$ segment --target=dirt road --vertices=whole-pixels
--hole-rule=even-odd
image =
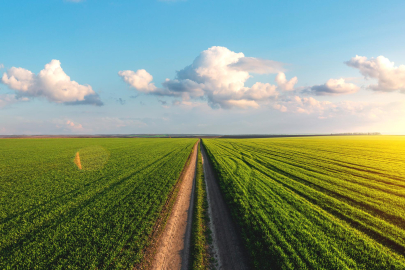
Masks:
[[[180,185],[179,192],[161,239],[159,241],[157,251],[151,269],[168,269],[172,270],[181,269],[188,269],[188,264],[190,245],[191,227],[192,217],[195,175],[196,171],[197,153],[197,143],[194,147],[192,158]]]
[[[240,237],[232,220],[230,212],[223,198],[216,178],[213,169],[212,164],[210,164],[207,154],[203,146],[201,150],[203,157],[203,163],[205,178],[207,185],[207,194],[209,206],[209,213],[211,222],[210,227],[213,233],[213,249],[218,262],[218,268],[226,270],[237,270],[248,269],[247,260]]]

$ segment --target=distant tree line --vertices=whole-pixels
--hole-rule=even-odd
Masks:
[[[331,133],[331,135],[381,135],[381,133],[379,132],[373,132],[363,133],[359,132],[361,133]]]

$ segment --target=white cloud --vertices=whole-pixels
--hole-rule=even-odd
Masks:
[[[173,100],[172,105],[175,106],[181,106],[181,107],[190,109],[200,107],[207,107],[207,104],[205,103],[200,102],[186,101]],[[170,107],[165,107],[163,104],[163,107],[168,108]]]
[[[397,109],[403,107],[404,103],[376,102],[367,102],[345,101],[340,102],[320,101],[312,97],[307,97],[291,96],[275,102],[272,106],[273,108],[282,112],[297,114],[312,115],[320,119],[325,119],[347,117],[362,120],[369,120],[373,121],[378,120],[386,120],[390,117],[390,113],[395,112],[399,114],[403,114],[403,109]]]
[[[278,104],[274,104],[273,107],[273,108],[282,112],[287,112],[287,107],[283,105]]]
[[[322,115],[323,114],[325,110],[329,110],[333,109],[337,106],[336,105],[329,101],[319,101],[312,97],[307,97],[309,98],[303,97],[295,96],[291,98],[283,105],[287,108],[288,111],[296,112],[297,113],[312,114],[314,113]]]
[[[346,80],[342,78],[338,79],[329,79],[325,84],[312,86],[309,91],[317,95],[334,95],[351,94],[356,92],[361,88],[356,85],[352,83],[348,83],[344,81]]]
[[[146,70],[142,69],[141,69],[136,72],[130,70],[120,71],[118,73],[121,78],[128,84],[139,91],[146,93],[148,93],[152,92],[156,90],[156,86],[152,83],[150,82],[153,80],[153,76],[149,74]]]
[[[276,83],[277,83],[279,88],[285,91],[290,91],[294,90],[294,87],[295,85],[298,81],[297,77],[294,77],[288,81],[287,80],[285,75],[283,72],[279,72],[281,73],[278,73],[275,79]]]
[[[246,87],[245,82],[251,77],[250,73],[276,73],[282,71],[282,64],[274,61],[260,59],[249,57],[245,57],[243,53],[236,53],[224,47],[214,46],[204,51],[194,60],[192,64],[177,72],[176,78],[172,80],[167,78],[162,84],[164,88],[157,88],[152,82],[153,78],[149,73],[144,70],[132,71],[120,71],[119,74],[127,84],[142,92],[155,95],[175,97],[185,100],[200,98],[206,99],[211,107],[216,108],[258,108],[260,102],[265,102],[272,99],[276,99],[278,95],[277,86],[266,83],[257,82],[251,87]],[[280,80],[279,88],[291,90],[296,82],[296,77],[287,82],[284,74],[284,81]]]
[[[0,69],[3,69],[4,68],[4,64],[1,64],[0,62]]]
[[[278,95],[278,92],[276,90],[277,86],[266,83],[257,82],[250,88],[245,91],[244,92],[242,97],[243,99],[254,100],[261,100],[279,96]]]
[[[223,106],[223,107],[228,108],[230,108],[235,107],[244,109],[251,108],[258,108],[259,106],[256,101],[252,100],[240,99],[242,100],[228,100],[224,101]]]
[[[9,88],[16,90],[21,91],[27,92],[30,87],[32,86],[34,79],[34,75],[32,72],[22,68],[18,68],[12,67],[12,68],[8,70],[8,72],[3,74],[2,81],[5,84],[9,86]]]
[[[237,70],[246,71],[251,73],[264,74],[276,73],[280,72],[285,71],[283,67],[284,64],[276,61],[257,58],[251,57],[243,57],[238,59],[237,63],[230,64],[230,68],[231,67]]]
[[[357,56],[352,58],[349,61],[345,62],[348,66],[353,67],[359,69],[360,73],[366,78],[370,78],[377,79],[377,84],[369,85],[369,88],[376,91],[381,91],[390,92],[398,90],[405,93],[405,65],[395,66],[395,63],[391,61],[383,56],[378,56],[377,58],[373,58],[367,59],[367,57],[355,55]]]
[[[37,75],[26,69],[13,67],[3,74],[2,81],[5,84],[11,89],[15,90],[17,94],[17,97],[46,97],[50,102],[62,103],[71,105],[82,104],[102,105],[102,103],[90,85],[81,85],[76,82],[71,80],[69,76],[65,73],[61,67],[60,61],[56,60],[52,60],[50,63],[46,64],[44,69],[40,71]]]

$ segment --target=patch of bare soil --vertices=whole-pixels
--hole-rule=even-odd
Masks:
[[[190,244],[191,228],[193,204],[193,198],[196,169],[197,155],[197,143],[194,148],[190,163],[184,175],[178,191],[177,197],[163,233],[158,242],[156,254],[152,264],[151,269],[188,269]]]

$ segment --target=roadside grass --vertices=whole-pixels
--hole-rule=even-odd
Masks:
[[[208,269],[212,261],[209,254],[209,246],[212,242],[211,233],[208,226],[209,219],[208,212],[208,205],[202,160],[200,148],[202,146],[199,144],[195,187],[194,208],[192,224],[191,240],[190,263],[190,269]]]

